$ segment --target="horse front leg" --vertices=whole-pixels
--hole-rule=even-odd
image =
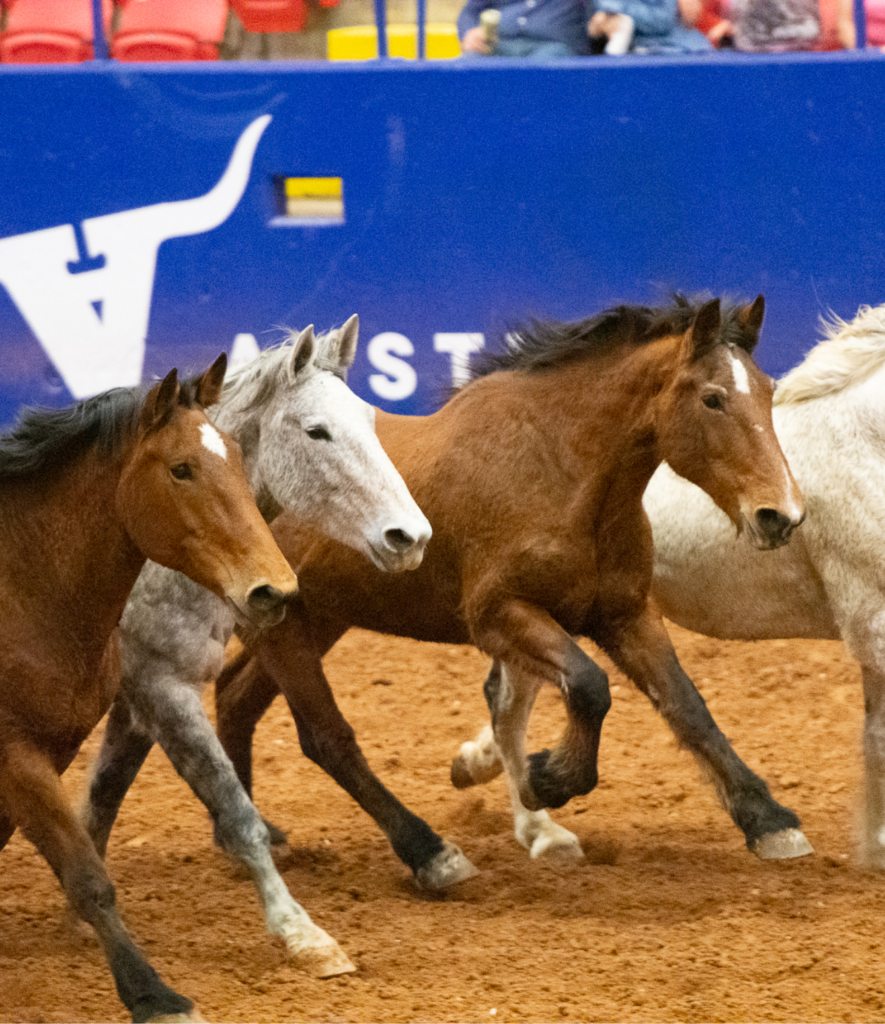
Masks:
[[[115,905],[115,892],[104,865],[88,835],[73,813],[56,770],[45,755],[28,743],[11,741],[0,748],[0,804],[4,819],[17,825],[45,858],[57,876],[74,911],[95,929],[104,950],[120,997],[135,1021],[194,1019],[192,1002],[166,986],[136,947],[124,926]]]
[[[285,941],[289,960],[293,965],[318,978],[326,978],[355,971],[355,967],[334,939],[312,921],[306,911],[293,899],[273,862],[268,832],[257,810],[241,785],[234,769],[203,710],[197,687],[173,677],[155,674],[137,692],[139,719],[145,721],[177,771],[207,808],[214,822],[216,841],[227,853],[241,862],[249,871],[263,906],[267,930]]]
[[[862,664],[862,673],[864,696],[864,725],[863,736],[864,758],[864,811],[862,831],[859,851],[862,862],[868,866],[881,869],[885,868],[885,672],[868,664]]]
[[[110,834],[117,817],[121,804],[153,746],[153,739],[136,727],[127,699],[121,690],[115,698],[110,711],[100,751],[93,768],[87,795],[80,812],[80,817],[100,856],[105,857]]]
[[[786,859],[814,852],[801,830],[797,814],[774,801],[765,781],[750,770],[737,755],[716,724],[703,699],[681,666],[659,614],[648,605],[640,615],[626,624],[596,630],[596,637],[615,663],[646,695],[671,728],[681,745],[691,751],[713,781],[722,804],[744,834],[747,847],[762,859]]]
[[[474,876],[478,872],[455,844],[443,840],[423,820],[404,806],[381,782],[372,771],[357,742],[352,728],[342,715],[322,669],[322,656],[344,632],[339,627],[309,624],[300,618],[297,607],[290,606],[285,622],[261,636],[253,661],[240,661],[234,674],[225,673],[222,688],[216,688],[217,720],[223,743],[233,734],[237,743],[248,733],[250,744],[254,725],[248,713],[260,708],[268,694],[283,691],[295,721],[302,751],[340,785],[378,824],[387,836],[395,853],[411,870],[422,888],[441,889]],[[243,706],[246,710],[247,725],[241,725]]]

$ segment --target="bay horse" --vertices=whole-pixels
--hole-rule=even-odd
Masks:
[[[655,554],[652,595],[667,618],[695,632],[726,640],[841,639],[861,665],[864,696],[864,791],[858,854],[862,865],[885,870],[885,582],[881,576],[882,540],[885,530],[885,411],[881,398],[885,380],[885,306],[863,306],[850,323],[835,317],[823,322],[823,337],[801,363],[779,380],[773,401],[773,422],[777,436],[809,506],[807,521],[788,547],[764,555],[739,542],[727,518],[703,492],[662,464],[652,478],[642,499],[653,529]],[[484,782],[502,771],[493,738],[487,730],[458,754]],[[812,852],[811,844],[799,842],[796,852]]]
[[[279,622],[297,581],[260,515],[246,479],[238,446],[211,423],[204,410],[218,401],[227,363],[223,355],[197,380],[180,382],[174,370],[149,391],[117,389],[61,411],[26,411],[16,429],[0,438],[0,773],[0,849],[18,827],[50,864],[76,913],[96,929],[120,996],[135,1021],[192,1012],[192,1002],[164,985],[130,938],[116,909],[114,888],[94,845],[70,807],[59,777],[110,705],[119,681],[119,657],[115,631],[130,591],[147,557],[189,576],[230,604],[238,617],[259,627]]]
[[[102,857],[121,803],[155,741],[210,811],[219,845],[248,868],[261,899],[268,931],[284,940],[290,962],[316,976],[329,977],[356,969],[337,943],[293,899],[274,865],[267,828],[241,785],[203,709],[200,694],[222,669],[225,645],[234,628],[234,617],[217,597],[180,574],[150,561],[140,574],[122,616],[120,634],[122,674],[82,813],[84,823]],[[342,327],[317,336],[312,326],[288,336],[227,378],[212,419],[243,446],[248,478],[266,519],[283,509],[358,550],[382,572],[406,571],[419,565],[432,530],[376,437],[374,409],[351,391],[345,380],[358,346],[358,317],[352,316]],[[446,884],[475,871],[456,847],[441,845],[428,872],[428,884]]]
[[[550,819],[547,810],[595,788],[601,724],[610,704],[607,676],[571,638],[582,635],[592,638],[652,701],[683,744],[702,762],[749,847],[765,855],[789,855],[801,837],[797,815],[774,801],[765,783],[738,758],[680,665],[650,594],[653,561],[652,532],[641,503],[646,485],[662,460],[706,491],[748,542],[763,550],[783,545],[804,517],[804,503],[775,436],[771,418],[772,381],[751,360],[765,311],[762,296],[748,306],[685,300],[657,309],[624,305],[575,324],[537,323],[515,334],[510,349],[474,367],[472,379],[437,412],[424,418],[378,414],[378,435],[432,524],[435,537],[419,570],[404,577],[384,577],[356,554],[281,515],[273,532],[299,576],[300,591],[285,622],[265,632],[232,661],[215,685],[218,733],[246,786],[251,786],[251,739],[255,724],[280,689],[291,706],[303,751],[337,780],[382,825],[400,858],[410,865],[421,858],[426,835],[370,771],[322,673],[321,658],[350,626],[447,644],[472,643],[496,660],[485,690],[516,816],[516,837],[533,855],[581,856],[575,837]],[[524,734],[536,692],[545,681],[562,689],[569,723],[556,749],[524,756]]]
[[[782,638],[841,639],[860,664],[864,697],[864,803],[858,852],[862,864],[885,870],[885,579],[882,574],[885,503],[885,305],[875,307],[864,306],[850,323],[834,317],[824,325],[824,338],[777,384],[773,414],[776,433],[808,501],[808,521],[789,547],[764,558],[734,542],[726,522],[701,492],[662,467],[651,481],[644,501],[653,526],[656,553],[653,592],[665,615],[688,629],[719,638],[751,640]]]

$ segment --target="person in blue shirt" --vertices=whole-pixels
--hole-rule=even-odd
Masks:
[[[702,33],[683,24],[679,13],[678,0],[497,0],[467,0],[456,22],[463,56],[491,55],[542,60],[604,52],[608,54],[712,52],[712,46]],[[481,13],[494,8],[501,13],[496,34],[490,39],[489,32],[481,23]]]

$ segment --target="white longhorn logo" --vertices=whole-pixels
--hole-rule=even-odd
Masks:
[[[73,274],[67,264],[77,264],[81,258],[73,223],[0,239],[0,280],[76,399],[81,399],[116,386],[135,386],[141,380],[158,248],[165,240],[208,232],[223,223],[235,209],[246,187],[257,145],[271,117],[266,114],[251,123],[238,140],[224,174],[211,191],[197,198],[156,204],[82,221],[82,234],[89,257],[104,257],[104,266]]]

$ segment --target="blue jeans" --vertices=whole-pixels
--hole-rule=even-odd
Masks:
[[[493,56],[543,61],[558,58],[580,56],[565,43],[553,41],[528,39],[499,39],[494,50]],[[482,54],[468,52],[461,55],[465,58],[483,58]]]

